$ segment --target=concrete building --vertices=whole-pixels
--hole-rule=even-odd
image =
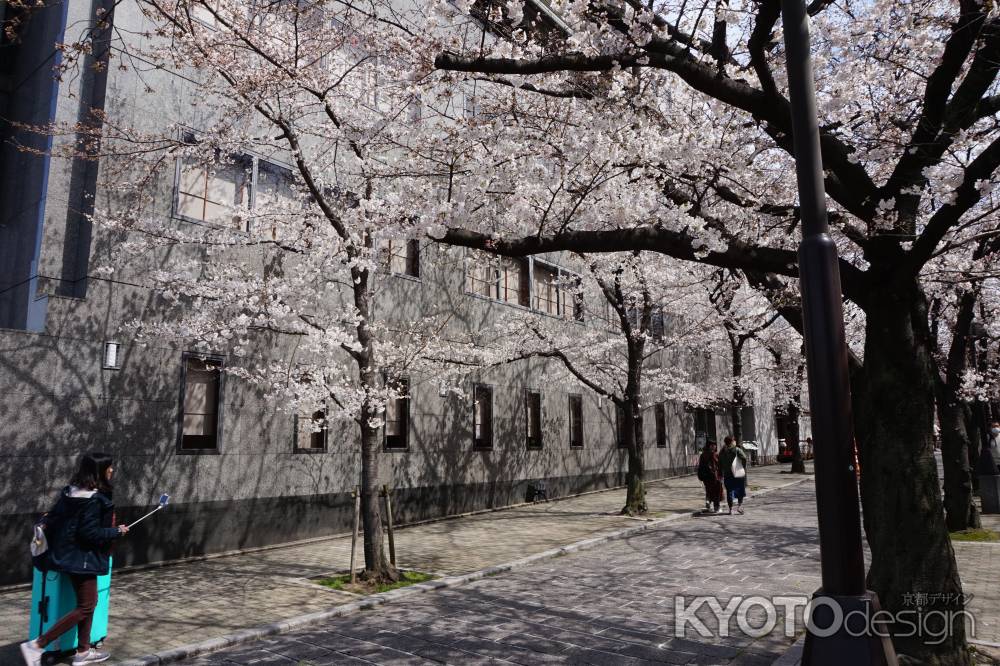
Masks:
[[[104,278],[94,271],[120,237],[92,228],[88,216],[101,194],[99,161],[51,157],[52,149],[82,137],[50,137],[25,131],[18,123],[79,122],[83,133],[97,110],[131,123],[200,125],[199,110],[185,101],[192,91],[188,82],[166,71],[147,72],[170,97],[143,95],[135,72],[88,66],[101,59],[98,48],[81,69],[85,75],[58,80],[52,73],[61,56],[56,46],[92,25],[95,14],[116,4],[110,0],[49,0],[26,16],[17,38],[0,44],[0,115],[3,119],[0,156],[0,469],[0,583],[26,581],[30,568],[26,545],[32,522],[51,505],[83,451],[103,449],[118,460],[115,500],[123,520],[138,516],[164,491],[174,496],[172,505],[120,543],[114,554],[118,565],[132,565],[225,552],[342,533],[349,529],[360,465],[357,437],[350,423],[334,423],[318,434],[302,425],[309,416],[285,413],[235,376],[212,372],[212,366],[238,363],[220,348],[206,359],[191,348],[152,340],[140,345],[123,333],[122,324],[136,318],[169,318],[173,307],[150,288],[141,271]],[[393,407],[381,462],[382,480],[395,490],[396,524],[526,501],[541,480],[550,498],[623,484],[627,456],[616,445],[614,407],[570,379],[560,379],[543,360],[530,360],[484,372],[466,382],[466,396],[442,395],[436,383],[412,376],[409,399]],[[475,264],[464,251],[426,245],[400,252],[379,306],[403,318],[447,310],[468,330],[488,330],[497,313],[514,306],[572,319],[560,303],[540,295],[537,277],[568,268],[558,256],[530,258],[523,265],[526,293],[510,296],[475,275]],[[690,471],[705,435],[721,437],[729,430],[727,414],[666,403],[650,407],[646,421],[648,478],[658,478]],[[777,453],[773,409],[762,393],[745,415],[745,438],[759,441],[765,459]],[[163,183],[162,214],[186,223],[179,165],[174,180]],[[115,23],[128,34],[140,34],[145,20],[131,2],[115,7]],[[253,155],[255,179],[277,165]],[[19,10],[0,4],[5,22],[17,19]],[[288,345],[273,339],[269,353],[281,355]],[[580,325],[602,325],[586,318]]]

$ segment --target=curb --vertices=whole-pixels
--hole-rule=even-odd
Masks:
[[[330,619],[344,616],[362,610],[366,610],[413,596],[436,590],[458,587],[488,577],[526,567],[537,562],[592,548],[602,544],[638,535],[667,523],[699,515],[703,512],[699,510],[651,520],[642,524],[593,537],[465,574],[445,577],[365,597],[361,600],[335,606],[327,610],[296,616],[275,622],[128,660],[113,663],[119,666],[152,666],[169,663],[252,642],[271,636],[284,633]],[[748,497],[756,497],[797,485],[813,479],[811,474],[790,482],[755,492]]]

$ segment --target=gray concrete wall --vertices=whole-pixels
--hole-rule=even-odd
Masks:
[[[297,453],[294,448],[294,417],[237,376],[226,377],[221,440],[217,454],[193,455],[177,451],[183,354],[192,344],[161,339],[136,341],[123,325],[130,320],[172,319],[179,311],[149,287],[148,271],[185,255],[180,247],[151,252],[105,279],[94,275],[127,236],[98,227],[86,240],[90,248],[86,298],[67,297],[62,276],[78,274],[77,257],[81,235],[72,197],[79,195],[71,159],[51,161],[38,273],[53,278],[38,285],[49,305],[43,331],[0,330],[0,510],[0,584],[25,580],[29,566],[24,546],[33,520],[50,506],[84,450],[105,450],[118,460],[115,498],[121,520],[135,519],[163,492],[171,493],[174,503],[119,544],[115,561],[127,565],[265,545],[347,531],[351,512],[350,491],[358,481],[359,461],[356,425],[349,421],[333,423],[324,453]],[[622,484],[626,453],[615,446],[615,409],[563,373],[555,361],[530,360],[485,371],[464,380],[465,396],[439,396],[436,380],[411,376],[411,426],[408,450],[383,452],[380,463],[383,481],[397,490],[396,521],[405,522],[525,501],[530,483],[544,478],[552,497]],[[464,292],[464,251],[426,247],[421,280],[387,276],[381,283],[376,313],[401,319],[446,312],[454,332],[490,332],[499,317],[511,308]],[[207,109],[195,103],[192,84],[167,72],[150,71],[138,76],[111,68],[106,112],[120,125],[156,131],[176,123],[198,128],[212,121]],[[679,404],[667,403],[667,447],[657,449],[652,408],[646,416],[646,465],[650,478],[686,472],[696,461],[692,415]],[[473,451],[471,389],[476,381],[494,386],[494,449]],[[526,450],[523,397],[526,387],[542,392],[543,449]],[[567,395],[584,395],[585,440],[582,449],[569,448]],[[149,212],[170,220],[174,172],[168,168],[150,191]],[[293,346],[289,341],[263,335],[254,342],[257,356],[288,359]],[[115,22],[129,34],[139,34],[146,24],[129,2],[121,4]],[[103,343],[111,339],[122,343],[120,370],[102,368]],[[80,108],[65,87],[58,95],[57,117],[75,120]],[[100,178],[111,178],[103,164],[97,190],[99,205],[113,209],[131,204],[114,200]],[[73,7],[74,19],[85,17],[91,2]],[[758,410],[758,435],[771,418]],[[722,412],[717,415],[720,437],[729,427]],[[147,82],[159,91],[156,96],[142,94]],[[29,250],[17,249],[15,259],[22,261]],[[211,349],[225,357],[229,349]]]

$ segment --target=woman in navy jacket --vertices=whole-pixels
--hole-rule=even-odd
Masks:
[[[125,525],[115,526],[111,481],[114,471],[113,462],[109,455],[99,453],[83,455],[78,470],[67,487],[61,493],[55,507],[42,520],[49,545],[49,561],[51,569],[68,574],[77,598],[77,607],[61,618],[47,631],[35,639],[21,644],[21,651],[27,666],[38,666],[46,646],[74,626],[78,627],[78,649],[72,663],[76,665],[97,663],[107,660],[111,655],[92,648],[89,643],[93,615],[97,600],[97,576],[108,574],[110,545],[114,540],[127,533],[128,529]]]

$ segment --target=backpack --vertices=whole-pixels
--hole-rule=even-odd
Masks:
[[[29,550],[31,554],[33,566],[42,572],[46,572],[51,568],[50,553],[47,539],[43,525],[43,521],[40,520],[33,525],[33,535],[29,546]]]

